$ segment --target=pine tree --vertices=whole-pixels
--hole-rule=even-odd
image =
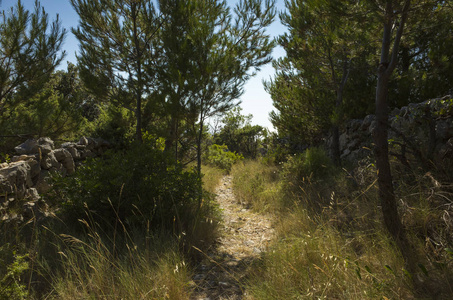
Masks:
[[[339,138],[339,126],[345,117],[345,113],[349,108],[345,107],[344,95],[346,94],[346,85],[350,77],[351,72],[357,65],[357,61],[369,54],[368,48],[370,40],[360,20],[362,6],[355,1],[342,1],[344,2],[309,0],[305,1],[286,1],[287,11],[280,15],[283,24],[288,28],[288,32],[279,37],[278,42],[286,50],[287,56],[273,63],[277,73],[276,80],[266,83],[266,87],[273,97],[274,105],[280,112],[271,114],[274,126],[290,128],[293,119],[307,131],[307,140],[313,142],[316,137],[330,129],[333,137],[331,153],[335,162],[340,165]],[[298,107],[304,111],[292,112],[288,100],[294,106]],[[290,93],[284,93],[280,90],[286,85],[292,86],[285,89]],[[287,114],[294,115],[288,118]]]
[[[60,52],[66,31],[62,28],[58,17],[49,25],[49,19],[48,15],[38,1],[35,2],[35,8],[33,14],[26,10],[20,1],[7,12],[3,11],[0,26],[0,122],[6,122],[11,116],[16,106],[39,93],[63,58],[65,54]]]
[[[269,62],[274,43],[265,32],[265,28],[272,22],[275,14],[273,7],[274,1],[250,0],[240,1],[235,8],[233,16],[225,1],[209,0],[192,0],[190,1],[161,1],[161,10],[169,8],[169,12],[179,6],[177,14],[173,14],[168,20],[178,20],[178,24],[164,24],[162,32],[168,31],[172,35],[166,34],[162,39],[164,48],[162,61],[167,62],[162,70],[167,102],[175,108],[170,110],[174,122],[171,126],[174,133],[183,115],[185,124],[190,125],[196,141],[198,172],[201,167],[201,148],[206,119],[229,110],[239,103],[238,99],[242,94],[245,83],[259,67]],[[172,142],[177,141],[174,137]]]
[[[97,96],[111,101],[128,109],[134,113],[136,120],[136,139],[142,142],[142,111],[146,96],[153,92],[155,83],[154,66],[157,56],[155,52],[155,36],[163,20],[159,18],[152,1],[148,0],[139,1],[135,0],[71,0],[72,5],[80,17],[80,25],[72,31],[80,43],[80,53],[77,57],[81,76],[90,91]]]

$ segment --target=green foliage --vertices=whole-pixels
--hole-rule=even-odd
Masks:
[[[215,144],[225,144],[229,150],[239,153],[246,157],[253,158],[257,157],[260,138],[264,132],[264,128],[258,125],[252,126],[251,123],[252,115],[245,116],[241,115],[241,107],[236,107],[226,113],[222,120],[223,125],[219,133],[215,133],[214,140]]]
[[[206,159],[207,163],[211,164],[224,170],[229,172],[234,163],[238,161],[243,159],[243,156],[234,152],[230,151],[226,145],[220,145],[214,144],[209,146],[206,154]]]
[[[267,162],[276,164],[280,164],[286,161],[290,154],[294,152],[300,145],[293,139],[289,137],[285,138],[280,137],[277,132],[271,132],[263,138],[263,142],[266,146],[266,153],[263,159]],[[290,142],[295,142],[294,144]]]
[[[289,156],[286,162],[282,164],[282,175],[289,184],[297,187],[305,182],[309,182],[324,181],[330,179],[335,173],[335,169],[331,160],[322,148],[313,147],[306,150],[303,153]]]
[[[79,218],[86,219],[85,212],[88,208],[89,217],[106,227],[112,229],[113,224],[121,222],[127,226],[150,226],[154,229],[176,230],[176,232],[192,232],[194,225],[212,210],[209,199],[203,196],[200,178],[194,171],[183,169],[182,165],[175,163],[162,150],[162,141],[149,139],[142,145],[133,144],[129,149],[106,154],[102,159],[95,159],[79,167],[75,175],[71,177],[57,179],[55,183],[55,192],[54,196],[63,201],[63,215],[75,222]],[[200,211],[200,201],[204,198],[203,207]]]
[[[231,172],[233,178],[234,192],[235,196],[241,203],[245,203],[252,206],[256,210],[262,212],[275,212],[283,207],[282,205],[281,190],[282,185],[279,182],[278,168],[272,164],[266,164],[258,160],[244,160],[246,161],[234,165]]]
[[[11,254],[10,244],[0,246],[0,260],[1,264],[0,283],[0,299],[8,299],[15,300],[24,299],[28,297],[29,292],[26,285],[23,281],[23,276],[29,269],[28,255],[18,255],[14,250]]]
[[[54,139],[65,138],[71,138],[85,125],[87,120],[84,117],[84,107],[89,101],[89,96],[85,93],[80,83],[68,82],[68,79],[72,77],[74,81],[78,81],[77,77],[77,73],[74,65],[68,64],[68,71],[58,71],[51,75],[48,81],[43,85],[42,89],[29,98],[25,101],[18,103],[14,110],[10,112],[11,120],[5,124],[1,124],[5,133],[14,134],[19,134],[24,133],[36,136],[47,136]]]
[[[26,101],[26,99],[38,93],[49,78],[55,68],[61,61],[64,54],[58,55],[66,32],[62,28],[57,14],[57,19],[49,25],[48,16],[37,0],[33,14],[23,8],[21,1],[17,1],[16,6],[9,11],[3,11],[0,23],[0,60],[2,63],[0,67],[0,120],[9,117],[8,113],[19,103]]]
[[[353,111],[359,110],[362,116],[368,106],[366,98],[372,94],[372,87],[364,82],[370,75],[364,77],[358,70],[368,69],[366,58],[373,54],[368,30],[371,30],[371,26],[364,27],[360,19],[360,5],[356,2],[350,1],[336,2],[310,1],[285,1],[287,10],[280,15],[282,23],[288,28],[288,32],[279,36],[278,43],[286,50],[287,56],[274,61],[273,65],[277,72],[275,78],[265,84],[266,90],[270,93],[276,111],[271,113],[271,120],[281,136],[292,140],[290,144],[302,143],[317,144],[332,126],[339,126],[347,118],[351,117]],[[357,80],[359,88],[348,89],[350,79],[355,86]]]
[[[78,58],[81,77],[89,91],[101,99],[110,101],[117,105],[128,109],[135,113],[136,137],[139,142],[142,138],[142,110],[148,101],[146,94],[151,94],[155,85],[155,70],[153,66],[156,60],[154,48],[156,32],[162,22],[158,20],[157,12],[152,1],[91,1],[71,0],[72,5],[80,18],[80,25],[72,31],[80,42],[81,52]]]
[[[217,188],[221,179],[225,174],[226,172],[223,170],[217,167],[211,165],[205,164],[203,164],[202,169],[202,175],[203,187],[206,191],[210,193],[215,194]]]
[[[113,105],[106,104],[99,107],[99,113],[95,120],[88,123],[84,128],[85,134],[86,136],[101,137],[109,141],[114,145],[120,147],[128,145],[133,138],[134,133],[133,128],[134,120],[133,113],[124,108]]]

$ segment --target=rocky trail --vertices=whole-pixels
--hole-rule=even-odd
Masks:
[[[200,263],[193,278],[193,283],[195,286],[195,292],[190,299],[197,300],[234,299],[247,299],[247,293],[244,289],[244,278],[253,261],[259,258],[261,252],[265,251],[274,234],[270,217],[256,213],[237,200],[233,192],[231,176],[224,176],[216,192],[217,196],[216,199],[219,203],[223,214],[223,222],[221,229],[221,236],[217,243],[217,247],[209,253],[205,254],[205,258]]]

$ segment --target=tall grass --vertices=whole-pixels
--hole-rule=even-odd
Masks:
[[[248,290],[255,299],[410,299],[418,298],[429,299],[451,299],[453,292],[451,288],[453,256],[451,248],[451,235],[447,234],[453,215],[445,205],[453,202],[447,187],[441,190],[432,186],[425,177],[408,182],[399,182],[397,188],[402,218],[413,246],[417,264],[414,268],[409,268],[398,248],[389,237],[384,227],[377,195],[376,172],[373,164],[366,161],[361,162],[354,172],[349,173],[344,170],[332,170],[330,178],[322,177],[316,181],[306,177],[299,178],[299,185],[295,186],[297,175],[292,170],[295,166],[270,167],[258,161],[248,161],[233,167],[234,187],[237,195],[259,210],[265,210],[274,214],[277,236],[270,248],[255,265],[249,275]]]
[[[377,234],[368,235],[362,234],[347,237],[341,234],[337,229],[310,216],[305,209],[298,207],[291,212],[284,214],[277,227],[279,239],[269,250],[256,265],[254,271],[249,275],[250,292],[257,299],[383,299],[410,299],[411,295],[410,281],[406,278],[403,271],[404,263],[385,236]]]
[[[278,179],[278,168],[270,164],[268,165],[256,160],[246,160],[236,163],[233,167],[231,173],[233,177],[234,192],[237,199],[245,204],[249,205],[258,211],[265,212],[274,211],[282,208],[281,189],[281,184]]]
[[[203,184],[203,188],[210,193],[214,194],[216,189],[219,184],[222,177],[228,173],[226,171],[216,167],[209,165],[204,165],[206,164],[202,165],[202,173],[203,175],[202,180]]]
[[[117,230],[114,234],[106,235],[96,226],[83,221],[86,231],[82,238],[78,238],[73,235],[65,234],[57,236],[59,263],[58,271],[50,272],[53,279],[52,291],[49,295],[49,299],[189,299],[193,289],[190,285],[192,275],[191,260],[198,252],[194,253],[190,250],[192,245],[202,249],[210,245],[217,235],[218,214],[214,210],[202,220],[195,222],[197,226],[191,233],[163,232],[159,234],[148,229],[128,229],[118,220]],[[210,193],[214,193],[215,189],[224,173],[216,168],[203,166],[203,187]]]
[[[192,264],[199,252],[191,249],[193,245],[199,249],[207,249],[217,237],[217,225],[220,219],[218,210],[212,201],[214,191],[224,173],[216,168],[204,167],[204,187],[209,193],[203,193],[202,206],[195,218],[190,220],[191,227],[186,231],[179,230],[177,217],[173,219],[173,228],[156,228],[149,222],[142,227],[125,223],[119,216],[108,228],[97,223],[92,211],[86,207],[85,218],[77,220],[77,224],[70,222],[73,218],[66,219],[64,214],[59,214],[38,224],[34,218],[24,221],[25,225],[17,226],[13,223],[0,222],[2,231],[0,237],[0,299],[167,299],[189,299],[194,287],[190,285],[192,274]],[[181,219],[186,216],[180,214]]]
[[[60,235],[59,256],[60,267],[55,271],[50,271],[53,281],[53,291],[48,295],[48,299],[188,299],[190,295],[190,289],[188,285],[191,275],[190,269],[183,255],[178,249],[177,243],[173,240],[160,236],[148,234],[144,235],[142,230],[124,236],[113,241],[102,237],[96,230],[86,223],[88,234],[86,239],[82,240],[70,235]]]

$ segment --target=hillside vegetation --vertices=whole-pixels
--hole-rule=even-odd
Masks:
[[[285,1],[285,9],[277,15],[287,31],[274,39],[267,28],[277,19],[275,0],[241,0],[234,3],[218,0],[69,0],[80,22],[68,32],[57,15],[53,20],[37,0],[32,7],[19,0],[0,11],[0,299],[193,299],[215,286],[219,300],[227,287],[235,298],[271,299],[453,299],[453,99],[451,95],[453,78],[453,7],[451,1],[423,0],[330,1],[312,0]],[[263,85],[271,97],[275,110],[269,113],[275,132],[252,123],[252,115],[243,115],[239,106],[247,81],[270,62],[277,73]],[[265,229],[273,232],[259,248],[253,246],[261,237],[241,237],[241,223],[266,215]],[[219,249],[225,245],[225,227],[235,232],[234,243],[249,242],[240,260],[230,252],[218,259]],[[76,61],[61,69],[65,56],[63,40],[71,33],[80,42]],[[226,190],[221,199],[235,208],[225,215],[214,192],[222,178]],[[271,53],[277,44],[285,50],[285,56],[274,60]],[[206,276],[206,262],[220,273]],[[248,234],[255,234],[253,224],[246,224]],[[226,278],[224,282],[211,282],[211,278]],[[235,209],[245,214],[235,217]]]

